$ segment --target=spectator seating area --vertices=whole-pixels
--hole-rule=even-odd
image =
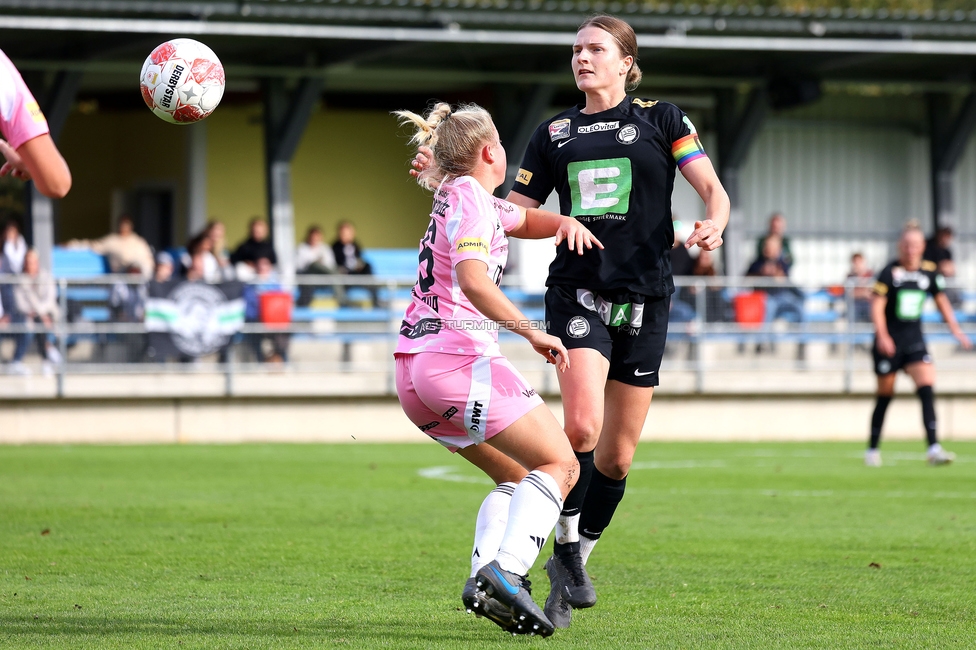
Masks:
[[[325,284],[316,287],[311,305],[293,308],[291,317],[294,323],[308,323],[313,336],[339,339],[346,343],[389,336],[391,329],[384,324],[398,320],[404,302],[411,296],[408,284],[416,274],[418,252],[412,249],[373,249],[363,254],[374,270],[374,279],[399,284],[396,288],[383,286],[378,289],[379,306],[372,304],[370,293],[363,287],[347,287],[345,304],[339,306],[334,299],[333,288]],[[108,305],[110,286],[96,284],[99,278],[108,274],[108,265],[103,257],[87,250],[56,248],[53,257],[55,278],[75,281],[92,280],[91,286],[71,285],[67,291],[68,312],[72,321],[103,323],[111,321],[111,312]],[[795,326],[774,334],[777,340],[840,342],[849,335],[844,326],[846,306],[842,287],[827,287],[803,291],[802,320]],[[751,299],[751,292],[726,289],[722,291],[722,301],[727,307],[724,314],[709,314],[707,321],[738,324],[723,334],[743,341],[768,340],[770,333],[761,327],[765,316],[761,292]],[[543,298],[541,294],[506,285],[504,291],[531,320],[544,320]],[[976,292],[964,293],[964,309],[956,313],[960,322],[976,322]],[[925,322],[941,322],[941,317],[930,300],[923,317]],[[687,327],[679,322],[671,325],[676,340],[684,337]],[[181,251],[172,251],[175,259],[179,259]]]

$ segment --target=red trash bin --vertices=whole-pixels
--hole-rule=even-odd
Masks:
[[[268,291],[259,295],[259,316],[260,322],[270,327],[278,326],[284,327],[291,323],[292,315],[293,297],[291,293],[282,291]]]
[[[745,328],[754,329],[760,328],[765,321],[766,293],[761,291],[754,291],[747,293],[742,293],[734,296],[733,303],[735,319],[736,323]]]

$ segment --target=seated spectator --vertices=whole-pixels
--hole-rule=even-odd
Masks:
[[[126,269],[126,273],[136,276],[131,282],[117,282],[113,285],[110,293],[109,302],[112,314],[112,321],[117,322],[133,323],[144,321],[144,314],[145,300],[147,296],[145,284],[141,280],[141,270],[134,265]]]
[[[201,280],[210,283],[219,283],[225,280],[224,272],[217,257],[213,252],[213,241],[205,230],[188,242],[186,246],[187,250],[181,260],[184,276],[191,265],[193,256],[198,256],[202,271]]]
[[[153,277],[153,281],[160,283],[168,282],[172,277],[174,270],[174,263],[173,258],[168,252],[162,251],[156,254],[156,264]]]
[[[6,259],[8,271],[5,272],[20,274],[22,272],[25,258],[28,248],[25,239],[21,233],[19,224],[16,219],[11,218],[5,223],[2,250],[0,250],[0,256]]]
[[[45,374],[53,373],[53,368],[61,363],[61,356],[50,333],[58,316],[57,290],[53,279],[47,274],[41,272],[38,254],[31,248],[24,258],[24,281],[14,287],[14,297],[16,313],[11,322],[30,325],[40,324],[42,331],[35,334],[39,350],[45,360],[43,366]],[[16,374],[31,374],[23,362],[31,341],[31,334],[26,332],[17,336],[17,342],[10,370]]]
[[[780,240],[780,258],[784,265],[787,275],[794,262],[794,260],[791,250],[789,238],[785,235],[787,226],[786,218],[781,213],[777,212],[770,216],[767,235],[762,236],[757,242],[756,255],[757,259],[762,257],[766,239],[772,236],[777,236]]]
[[[681,277],[690,275],[694,261],[689,251],[683,244],[692,231],[684,227],[681,221],[673,217],[674,243],[670,253],[672,272],[673,276]],[[677,286],[670,304],[669,321],[678,323],[691,321],[696,317],[692,299],[690,300],[689,288],[684,286]]]
[[[371,265],[362,258],[362,250],[356,238],[356,228],[350,221],[341,221],[337,227],[337,236],[332,245],[335,261],[340,270],[349,274],[366,275],[372,275]]]
[[[203,232],[212,241],[211,252],[215,259],[220,270],[221,279],[224,281],[233,280],[235,277],[233,266],[230,260],[230,255],[227,250],[226,243],[225,227],[223,223],[219,221],[210,221]]]
[[[362,258],[362,250],[356,238],[356,228],[350,221],[341,221],[337,226],[337,236],[332,245],[335,261],[339,272],[355,275],[372,275],[371,265]],[[378,303],[376,287],[368,287],[374,305]]]
[[[802,295],[795,287],[789,286],[788,278],[789,268],[783,257],[782,242],[778,235],[772,234],[765,237],[761,255],[750,265],[746,276],[755,277],[772,278],[783,287],[763,287],[759,289],[767,294],[765,318],[766,322],[771,322],[779,318],[792,322],[798,322],[802,320]]]
[[[4,305],[4,310],[7,320],[3,322],[9,322],[11,314],[14,310],[13,289],[13,284],[10,283],[11,277],[14,273],[6,256],[0,253],[0,305]]]
[[[953,259],[947,258],[937,263],[937,270],[946,280],[949,285],[954,282],[956,275],[955,265]],[[954,286],[950,286],[945,289],[945,293],[952,307],[957,310],[962,308],[963,298],[959,289]]]
[[[854,289],[854,314],[855,322],[871,322],[870,310],[873,294],[873,283],[874,273],[867,265],[863,256],[859,251],[851,255],[851,266],[847,277],[847,281],[853,281],[857,283]]]
[[[706,322],[715,322],[724,320],[727,306],[723,293],[723,288],[719,286],[706,287],[705,318]],[[698,277],[703,278],[714,277],[718,275],[715,263],[714,252],[700,249],[697,257],[694,261],[691,272],[692,277]],[[689,292],[692,303],[697,304],[698,286],[691,286]]]
[[[299,273],[312,274],[331,274],[336,272],[336,259],[332,248],[325,244],[321,228],[314,224],[308,230],[304,241],[297,247],[296,258],[296,268]]]
[[[141,276],[146,279],[151,278],[154,266],[152,250],[148,243],[134,231],[134,223],[131,217],[124,215],[119,221],[117,234],[110,234],[98,240],[71,240],[66,245],[70,248],[87,248],[108,258],[110,268],[113,273],[124,273],[126,268],[137,266]]]
[[[336,274],[336,262],[332,248],[324,243],[323,233],[319,226],[313,225],[308,230],[304,241],[298,245],[296,253],[296,269],[299,274],[316,275]],[[298,305],[303,306],[310,304],[315,291],[315,285],[306,284],[301,286]],[[344,297],[340,285],[335,288],[336,299],[342,302]]]
[[[253,217],[249,225],[249,237],[239,245],[230,257],[230,261],[234,266],[239,279],[247,281],[254,277],[257,269],[257,263],[260,258],[266,258],[273,266],[277,264],[277,258],[273,244],[268,240],[269,231],[267,222],[259,217]]]
[[[950,248],[954,233],[952,227],[945,225],[936,230],[935,234],[931,238],[927,240],[925,250],[923,255],[923,259],[933,262],[937,265],[946,260],[953,260],[952,253]]]
[[[266,257],[259,257],[256,262],[256,273],[253,281],[244,287],[245,311],[245,321],[251,323],[262,323],[261,305],[260,296],[266,292],[282,290],[270,259]],[[265,362],[282,363],[287,361],[290,335],[282,332],[246,334],[245,339],[249,342],[259,362]]]

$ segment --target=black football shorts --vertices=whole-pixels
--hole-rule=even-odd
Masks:
[[[546,292],[545,303],[549,334],[559,337],[567,349],[588,348],[597,350],[610,361],[608,378],[639,387],[651,387],[659,385],[659,375],[667,337],[670,297],[654,297],[626,291],[605,292],[599,295],[592,291],[564,286],[550,286]]]
[[[926,347],[924,340],[920,337],[906,342],[896,343],[896,353],[891,357],[884,356],[878,349],[876,339],[872,348],[875,374],[879,376],[890,374],[901,370],[906,366],[917,362],[931,363],[932,359]]]

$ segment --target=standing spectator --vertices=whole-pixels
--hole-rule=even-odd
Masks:
[[[14,297],[17,313],[12,322],[31,325],[38,324],[43,328],[36,335],[39,350],[44,357],[44,373],[49,374],[61,361],[61,356],[50,333],[58,316],[57,290],[53,279],[47,274],[41,272],[38,254],[32,248],[26,255],[24,261],[24,281],[14,287]],[[30,373],[22,361],[29,347],[31,335],[28,331],[18,336],[11,367],[12,373],[25,375]]]
[[[33,180],[36,189],[46,197],[61,199],[69,192],[72,182],[70,171],[49,133],[48,124],[36,101],[16,68],[7,56],[0,50],[0,132],[4,139],[0,139],[0,153],[6,161],[0,168],[0,177],[8,175],[24,181]]]
[[[954,235],[952,227],[948,225],[943,225],[937,229],[934,235],[926,241],[923,259],[934,263],[938,271],[951,285],[954,281],[956,274],[955,264],[950,246]],[[956,309],[960,308],[962,303],[962,296],[957,287],[946,287],[945,293],[952,307]]]
[[[943,225],[937,229],[934,235],[926,241],[923,259],[934,263],[938,265],[945,260],[953,260],[952,253],[950,248],[954,233],[951,226]]]
[[[871,321],[870,307],[873,295],[872,287],[873,283],[866,282],[874,280],[874,273],[867,265],[862,253],[856,251],[851,257],[851,266],[846,280],[856,282],[854,289],[854,316],[855,322],[867,322]]]
[[[790,243],[790,239],[785,235],[787,227],[786,219],[782,213],[776,212],[770,216],[767,234],[760,238],[757,242],[756,257],[758,258],[762,257],[766,240],[772,236],[778,237],[780,241],[780,258],[784,265],[787,275],[794,261]]]
[[[66,245],[71,248],[87,248],[108,258],[110,268],[113,273],[124,273],[126,269],[133,266],[138,267],[141,276],[145,279],[149,279],[152,275],[154,266],[152,249],[146,241],[135,232],[133,219],[127,215],[123,215],[119,220],[117,233],[108,235],[98,240],[71,240]]]
[[[0,250],[0,256],[5,257],[11,273],[21,273],[23,269],[24,261],[28,248],[25,240],[20,230],[19,224],[16,219],[11,218],[5,223],[2,250]]]
[[[239,245],[230,257],[230,261],[234,266],[239,279],[246,280],[255,276],[258,260],[265,257],[273,266],[277,264],[277,257],[273,245],[268,239],[269,231],[267,222],[259,217],[253,217],[249,224],[249,237]]]
[[[760,289],[766,293],[766,308],[765,318],[766,322],[771,322],[779,318],[792,322],[798,322],[802,320],[802,297],[796,288],[788,285],[789,266],[784,260],[782,248],[782,241],[777,234],[769,234],[764,239],[761,255],[751,264],[747,272],[747,276],[770,278],[775,279],[782,287],[767,287]]]
[[[337,226],[337,237],[333,243],[332,248],[339,272],[355,275],[372,275],[372,266],[362,258],[362,250],[356,238],[356,230],[354,224],[348,221],[341,221]],[[378,304],[376,288],[371,286],[367,288],[371,295],[373,304]]]
[[[312,225],[308,230],[304,241],[298,245],[296,253],[296,269],[299,274],[327,275],[336,273],[336,263],[334,253],[331,247],[325,244],[321,228],[317,225]],[[306,284],[301,287],[298,303],[299,306],[306,306],[312,302],[315,286]],[[338,285],[335,290],[337,300],[342,301],[344,296]]]

